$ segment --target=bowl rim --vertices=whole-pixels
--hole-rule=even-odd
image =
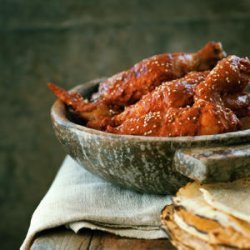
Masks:
[[[75,123],[69,120],[66,116],[66,108],[64,103],[58,99],[54,103],[51,108],[51,117],[54,122],[58,125],[74,130],[78,131],[78,132],[100,137],[108,137],[115,140],[119,139],[120,140],[135,140],[143,142],[181,142],[179,143],[188,142],[198,142],[211,141],[209,142],[226,140],[235,138],[239,139],[249,137],[250,141],[250,129],[224,133],[212,135],[190,136],[168,137],[147,136],[129,135],[112,134],[112,133],[101,131],[83,126]],[[76,86],[68,91],[73,92],[80,91],[82,94],[86,90],[98,84],[107,78],[102,76],[102,78],[98,78],[84,83]]]

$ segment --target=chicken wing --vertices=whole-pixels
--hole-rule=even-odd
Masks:
[[[237,117],[241,118],[246,116],[250,116],[250,94],[246,92],[241,92],[239,93],[231,94],[227,94],[222,97],[222,100],[225,106],[226,107],[230,108],[237,116]]]
[[[163,82],[173,80],[181,77],[191,71],[202,71],[212,69],[221,58],[225,57],[225,52],[223,51],[221,43],[213,42],[209,42],[201,49],[195,53],[167,53],[154,56],[143,60],[135,65],[130,69],[117,74],[106,80],[105,82],[101,83],[98,94],[94,95],[93,100],[99,104],[100,101],[107,104],[126,106],[136,102],[144,95],[152,90]],[[94,107],[91,105],[86,105],[86,111],[89,106]]]
[[[64,103],[73,110],[74,114],[81,119],[86,122],[86,126],[97,129],[102,130],[106,128],[107,124],[110,124],[111,120],[112,117],[116,114],[121,112],[118,107],[114,105],[111,107],[108,105],[101,103],[94,109],[90,111],[88,111],[82,112],[82,107],[84,107],[88,102],[87,100],[82,97],[79,93],[73,92],[69,92],[59,87],[52,83],[49,83],[48,86],[51,91]]]
[[[214,102],[221,102],[221,97],[224,95],[239,93],[243,91],[249,83],[249,73],[250,63],[249,59],[245,58],[241,58],[236,56],[230,56],[226,58],[219,61],[215,68],[211,72],[208,76],[206,80],[197,86],[196,91],[196,98]]]
[[[108,126],[107,131],[112,133],[121,134],[139,135],[162,136],[176,137],[177,136],[186,136],[205,135],[214,134],[232,131],[239,129],[239,121],[235,114],[230,110],[226,112],[215,105],[205,101],[203,101],[198,104],[194,104],[192,108],[187,107],[183,108],[169,108],[165,114],[163,111],[154,112],[150,112],[144,116],[140,117],[134,117],[127,120],[119,126],[115,128]]]

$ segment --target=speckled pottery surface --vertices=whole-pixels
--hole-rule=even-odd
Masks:
[[[156,137],[117,135],[103,132],[88,128],[78,124],[69,117],[69,114],[65,106],[61,101],[57,100],[53,106],[51,112],[52,121],[56,135],[68,154],[72,156],[79,164],[94,174],[99,176],[113,183],[142,192],[161,194],[172,194],[180,187],[192,179],[198,180],[202,182],[207,182],[226,181],[250,175],[250,141],[250,129],[234,132],[222,134],[206,136],[184,137]],[[83,96],[87,97],[96,90],[98,83],[103,79],[98,79],[78,86],[72,90],[79,91]]]

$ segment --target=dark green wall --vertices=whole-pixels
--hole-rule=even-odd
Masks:
[[[190,51],[198,49],[208,40],[221,40],[229,54],[236,54],[244,56],[250,56],[250,1],[244,0],[234,1],[162,0],[141,0],[121,1],[109,0],[61,1],[51,0],[47,1],[39,0],[22,1],[18,0],[0,0],[0,120],[0,214],[1,218],[0,227],[0,249],[16,249],[21,243],[27,230],[32,212],[36,207],[50,185],[65,154],[54,137],[49,118],[49,110],[54,98],[45,86],[48,81],[54,81],[64,87],[70,88],[87,80],[102,76],[108,76],[128,67],[140,59],[160,52],[180,50]]]

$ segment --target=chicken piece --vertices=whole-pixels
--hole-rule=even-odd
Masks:
[[[72,107],[73,111],[74,109],[76,113],[79,113],[82,109],[82,107],[86,105],[89,102],[83,98],[79,93],[75,92],[69,92],[59,87],[52,83],[48,83],[48,88],[64,103],[68,106]]]
[[[225,52],[223,51],[221,43],[213,42],[208,42],[202,49],[195,53],[167,53],[154,56],[143,60],[135,65],[130,69],[117,74],[108,79],[104,82],[100,84],[99,92],[92,98],[98,105],[100,101],[107,104],[125,106],[136,103],[144,95],[152,90],[163,82],[173,80],[181,77],[191,71],[204,71],[213,68],[219,60],[225,57]],[[86,105],[86,110],[93,108],[93,105]]]
[[[249,75],[250,61],[246,58],[240,58],[236,56],[230,56],[226,58],[219,61],[217,65],[211,72],[208,76],[207,79],[196,88],[196,98],[210,101],[215,102],[220,102],[223,95],[238,93],[242,92],[246,87],[249,83]]]
[[[141,100],[134,105],[128,106],[125,111],[119,114],[114,117],[113,122],[116,126],[129,119],[147,115],[149,113],[161,111],[167,112],[170,107],[174,108],[185,107],[189,105],[193,105],[193,97],[195,92],[195,88],[197,84],[204,80],[207,75],[208,75],[209,71],[202,72],[190,72],[184,77],[170,82],[166,82],[159,86],[153,91],[143,96]]]
[[[232,110],[239,118],[250,115],[250,111],[249,107],[250,103],[250,97],[248,93],[242,91],[246,88],[249,83],[249,73],[250,63],[247,58],[240,58],[236,56],[230,56],[218,62],[217,66],[213,69],[209,77],[202,83],[197,87],[196,92],[196,98],[214,102],[219,103],[224,103],[224,106]],[[221,79],[226,79],[222,82]]]
[[[114,127],[108,126],[107,131],[112,133],[123,134],[143,135],[162,136],[187,136],[217,134],[236,130],[240,128],[240,124],[239,120],[232,110],[226,107],[222,99],[222,95],[226,93],[231,93],[235,90],[239,92],[243,90],[250,80],[250,60],[239,58],[235,56],[231,56],[219,62],[216,66],[196,88],[194,98],[194,104],[190,107],[168,107],[167,105],[157,104],[157,108],[153,97],[151,102],[151,96],[154,96],[158,89],[148,94],[146,106],[142,104],[143,99],[132,107],[125,111],[125,115],[121,114],[114,118],[120,126]],[[158,98],[159,102],[164,102],[163,98]],[[178,81],[185,81],[185,77]],[[166,86],[171,83],[161,85]]]
[[[64,103],[71,108],[72,108],[73,111],[77,116],[85,121],[87,126],[93,128],[103,130],[111,121],[111,117],[118,113],[119,108],[115,106],[110,107],[101,103],[93,110],[92,111],[88,111],[82,112],[82,107],[85,106],[88,101],[83,98],[80,94],[75,92],[71,93],[59,87],[52,83],[49,83],[48,86],[51,91]]]
[[[134,117],[127,120],[119,126],[114,128],[115,127],[107,126],[107,132],[119,134],[144,135],[157,136],[167,136],[171,137],[182,136],[189,136],[204,135],[215,134],[232,131],[239,129],[239,121],[235,114],[230,109],[226,112],[214,104],[204,101],[194,104],[193,107],[175,108],[169,108],[167,112],[161,111],[147,113],[146,116]]]
[[[239,92],[241,93],[231,94],[227,94],[222,97],[222,100],[225,106],[226,107],[232,110],[239,118],[247,116],[250,116],[250,94],[246,92]]]

